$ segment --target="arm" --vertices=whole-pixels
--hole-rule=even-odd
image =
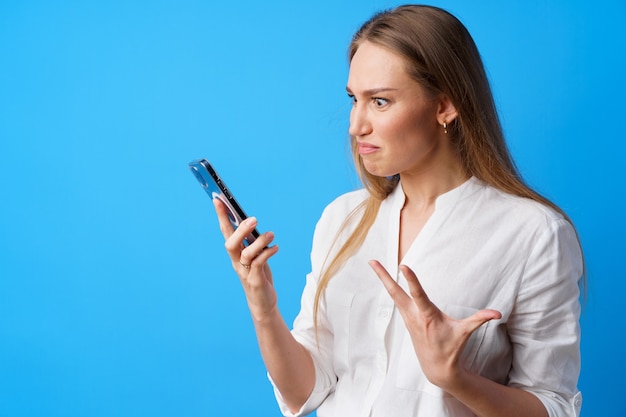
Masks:
[[[410,295],[403,290],[376,260],[370,263],[390,294],[403,318],[412,340],[417,355],[425,375],[430,381],[458,399],[480,417],[547,417],[548,413],[539,398],[521,389],[505,386],[468,372],[458,363],[461,353],[472,332],[489,320],[501,318],[500,312],[492,310],[482,310],[463,320],[455,320],[442,313],[428,298],[413,271],[404,265],[400,267],[409,285]]]
[[[582,255],[579,242],[573,227],[565,220],[559,219],[550,223],[542,234],[538,235],[534,246],[528,257],[515,302],[515,308],[507,322],[507,329],[514,351],[512,366],[509,376],[508,386],[520,387],[538,396],[548,410],[550,416],[579,416],[582,398],[577,388],[580,366],[580,294],[579,281],[583,273]]]
[[[274,383],[280,392],[283,399],[292,413],[298,412],[309,396],[313,389],[315,381],[315,372],[311,356],[303,346],[295,340],[279,312],[276,307],[272,312],[262,319],[253,319],[260,350],[267,369]]]
[[[463,372],[453,379],[453,383],[444,388],[449,393],[455,397],[473,411],[477,416],[484,417],[500,416],[515,417],[548,417],[547,410],[539,399],[534,395],[521,389],[502,385],[481,376],[467,372]]]
[[[279,312],[271,271],[267,262],[278,250],[277,246],[269,246],[275,236],[270,232],[264,233],[248,247],[243,246],[243,239],[257,226],[256,218],[247,218],[235,231],[229,221],[226,208],[218,199],[214,199],[215,208],[217,213],[221,231],[226,240],[225,246],[235,271],[240,278],[254,325],[261,353],[267,369],[276,386],[279,390],[285,402],[292,412],[297,412],[309,396],[315,384],[315,372],[311,355],[292,335]]]
[[[517,296],[513,313],[507,320],[507,329],[513,348],[513,360],[507,387],[470,373],[459,365],[458,359],[471,333],[487,321],[499,318],[500,314],[492,310],[482,310],[463,320],[454,320],[442,313],[427,297],[414,273],[403,265],[401,269],[407,281],[410,295],[403,291],[378,262],[373,261],[371,265],[396,303],[411,336],[418,359],[427,378],[462,402],[480,417],[503,416],[529,416],[574,417],[580,414],[581,396],[576,386],[580,369],[579,291],[578,282],[583,273],[582,255],[577,236],[571,224],[560,218],[548,222],[542,233],[538,234],[527,259]]]

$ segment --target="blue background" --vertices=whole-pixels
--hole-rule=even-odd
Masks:
[[[374,12],[398,3],[368,0],[297,2],[122,1],[0,1],[0,416],[279,416],[260,357],[240,286],[225,254],[211,203],[186,168],[188,160],[209,157],[249,213],[259,217],[261,229],[275,231],[280,249],[272,263],[283,314],[290,323],[298,310],[314,225],[323,207],[336,196],[358,186],[346,147],[349,101],[344,91],[347,74],[346,48],[354,29]],[[623,357],[624,245],[625,226],[622,213],[625,93],[626,5],[620,0],[515,2],[447,0],[434,3],[455,13],[469,27],[484,57],[511,149],[528,182],[562,206],[575,221],[585,248],[588,270],[588,295],[583,318],[583,366],[580,385],[585,397],[582,416],[626,416],[623,394],[626,363]]]

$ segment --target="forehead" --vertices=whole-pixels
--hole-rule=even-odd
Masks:
[[[386,87],[391,88],[400,88],[417,84],[406,72],[404,59],[397,54],[388,49],[366,41],[359,46],[350,63],[348,83],[348,88],[355,90]]]

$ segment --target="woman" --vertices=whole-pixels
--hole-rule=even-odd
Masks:
[[[583,272],[582,254],[574,229],[563,211],[524,185],[507,151],[483,65],[470,34],[456,18],[441,9],[424,6],[403,6],[374,16],[355,34],[349,50],[350,68],[347,90],[354,103],[349,120],[353,156],[365,188],[339,197],[326,208],[316,228],[311,256],[312,266],[302,298],[302,307],[291,332],[279,313],[268,260],[278,251],[270,231],[245,248],[242,240],[258,223],[251,217],[235,231],[230,225],[224,206],[216,199],[216,209],[231,261],[243,284],[262,354],[284,415],[304,415],[317,409],[318,416],[482,416],[577,416],[582,398],[576,387],[580,365],[579,342],[579,281]]]

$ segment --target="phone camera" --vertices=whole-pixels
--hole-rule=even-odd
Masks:
[[[208,187],[208,183],[207,182],[203,177],[199,171],[195,166],[191,166],[190,168],[192,172],[196,178],[203,188],[207,188]]]

